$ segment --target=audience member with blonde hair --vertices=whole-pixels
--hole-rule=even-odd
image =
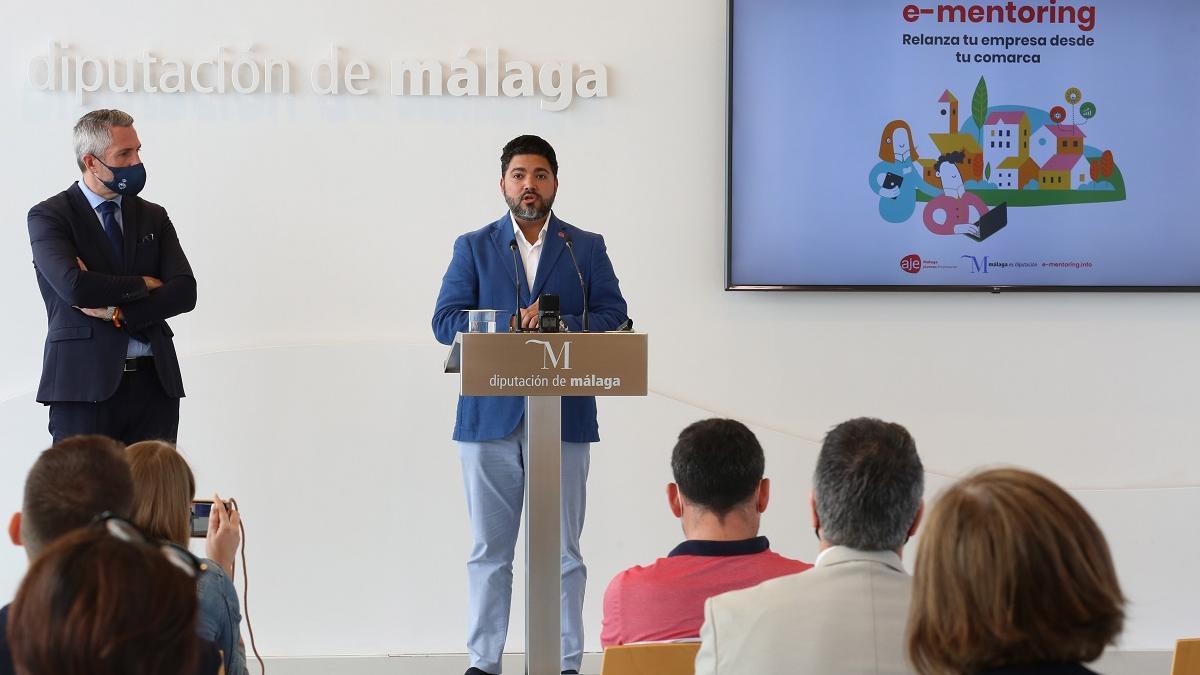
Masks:
[[[134,501],[131,520],[149,536],[187,546],[191,531],[191,506],[195,493],[195,481],[190,467],[174,446],[160,441],[143,441],[129,446],[127,451],[134,484]],[[225,669],[229,675],[247,674],[245,651],[240,632],[240,605],[232,582],[235,558],[240,539],[240,514],[235,510],[226,508],[220,497],[215,495],[206,540],[206,553],[210,561],[197,581],[199,608],[198,635],[216,644],[223,654]]]
[[[965,674],[1012,675],[1086,675],[1092,672],[1081,664],[1094,661],[1122,630],[1125,603],[1106,541],[1097,525],[1080,504],[1056,484],[1036,474],[1018,469],[996,469],[982,472],[959,481],[942,494],[930,512],[918,550],[909,623],[908,652],[921,675]]]

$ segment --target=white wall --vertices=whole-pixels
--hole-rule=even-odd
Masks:
[[[928,470],[930,494],[978,464],[1009,463],[1032,467],[1071,487],[1108,534],[1131,605],[1124,649],[1168,648],[1177,636],[1200,634],[1200,586],[1188,563],[1200,554],[1200,433],[1192,422],[1200,331],[1195,294],[760,294],[723,292],[725,6],[714,0],[494,3],[472,0],[440,3],[290,0],[188,6],[150,2],[100,17],[91,3],[55,1],[9,9],[0,31],[0,121],[5,129],[0,274],[5,318],[0,351],[10,356],[0,379],[0,508],[18,509],[24,472],[47,440],[44,409],[33,402],[45,325],[23,224],[28,207],[74,180],[69,128],[86,108],[121,107],[136,117],[151,178],[145,196],[168,207],[199,278],[199,307],[173,322],[188,390],[179,440],[205,490],[236,496],[244,508],[252,584],[250,608],[262,650],[274,656],[462,652],[468,536],[452,430],[456,384],[439,370],[443,350],[430,336],[429,317],[454,236],[498,218],[504,208],[497,189],[499,147],[517,133],[536,132],[554,142],[562,163],[558,214],[581,227],[604,232],[636,325],[652,334],[651,397],[601,402],[602,443],[595,445],[584,553],[589,563],[588,647],[597,648],[602,587],[617,570],[664,554],[681,537],[662,497],[674,434],[697,417],[720,414],[749,421],[765,443],[775,491],[765,530],[781,552],[811,560],[816,551],[805,509],[810,471],[821,436],[835,422],[864,413],[899,421],[913,430]],[[535,98],[392,98],[379,77],[369,95],[322,97],[306,92],[307,68],[335,43],[381,70],[390,58],[453,59],[461,48],[501,47],[507,59],[599,61],[609,66],[609,98],[576,101],[562,113],[540,111]],[[132,56],[144,49],[193,61],[224,44],[293,61],[295,94],[279,96],[105,94],[78,105],[71,94],[32,91],[25,81],[25,65],[54,39],[93,56]],[[26,564],[18,548],[1,548],[0,598],[9,597]],[[509,644],[520,648],[523,622],[518,602]]]

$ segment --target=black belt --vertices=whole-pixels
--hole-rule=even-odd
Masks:
[[[152,369],[154,361],[153,356],[140,356],[142,357],[129,358],[125,358],[123,371],[127,373],[145,369]]]

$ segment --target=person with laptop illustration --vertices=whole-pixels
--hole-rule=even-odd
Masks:
[[[962,234],[978,241],[985,239],[1006,224],[1006,203],[1000,205],[990,213],[988,207],[978,195],[967,191],[958,166],[965,159],[963,151],[956,151],[939,156],[935,164],[935,171],[942,184],[943,194],[928,202],[923,213],[924,224],[932,233],[940,235]]]

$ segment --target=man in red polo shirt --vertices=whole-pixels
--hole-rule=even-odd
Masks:
[[[691,424],[681,432],[671,460],[675,481],[666,487],[671,512],[681,520],[686,540],[668,554],[647,566],[635,566],[616,575],[605,591],[601,642],[605,646],[642,642],[697,638],[702,624],[704,601],[713,595],[754,586],[766,580],[805,571],[812,565],[771,552],[767,538],[758,535],[761,516],[769,500],[769,480],[763,477],[765,461],[762,447],[747,426],[730,419],[708,419]]]

